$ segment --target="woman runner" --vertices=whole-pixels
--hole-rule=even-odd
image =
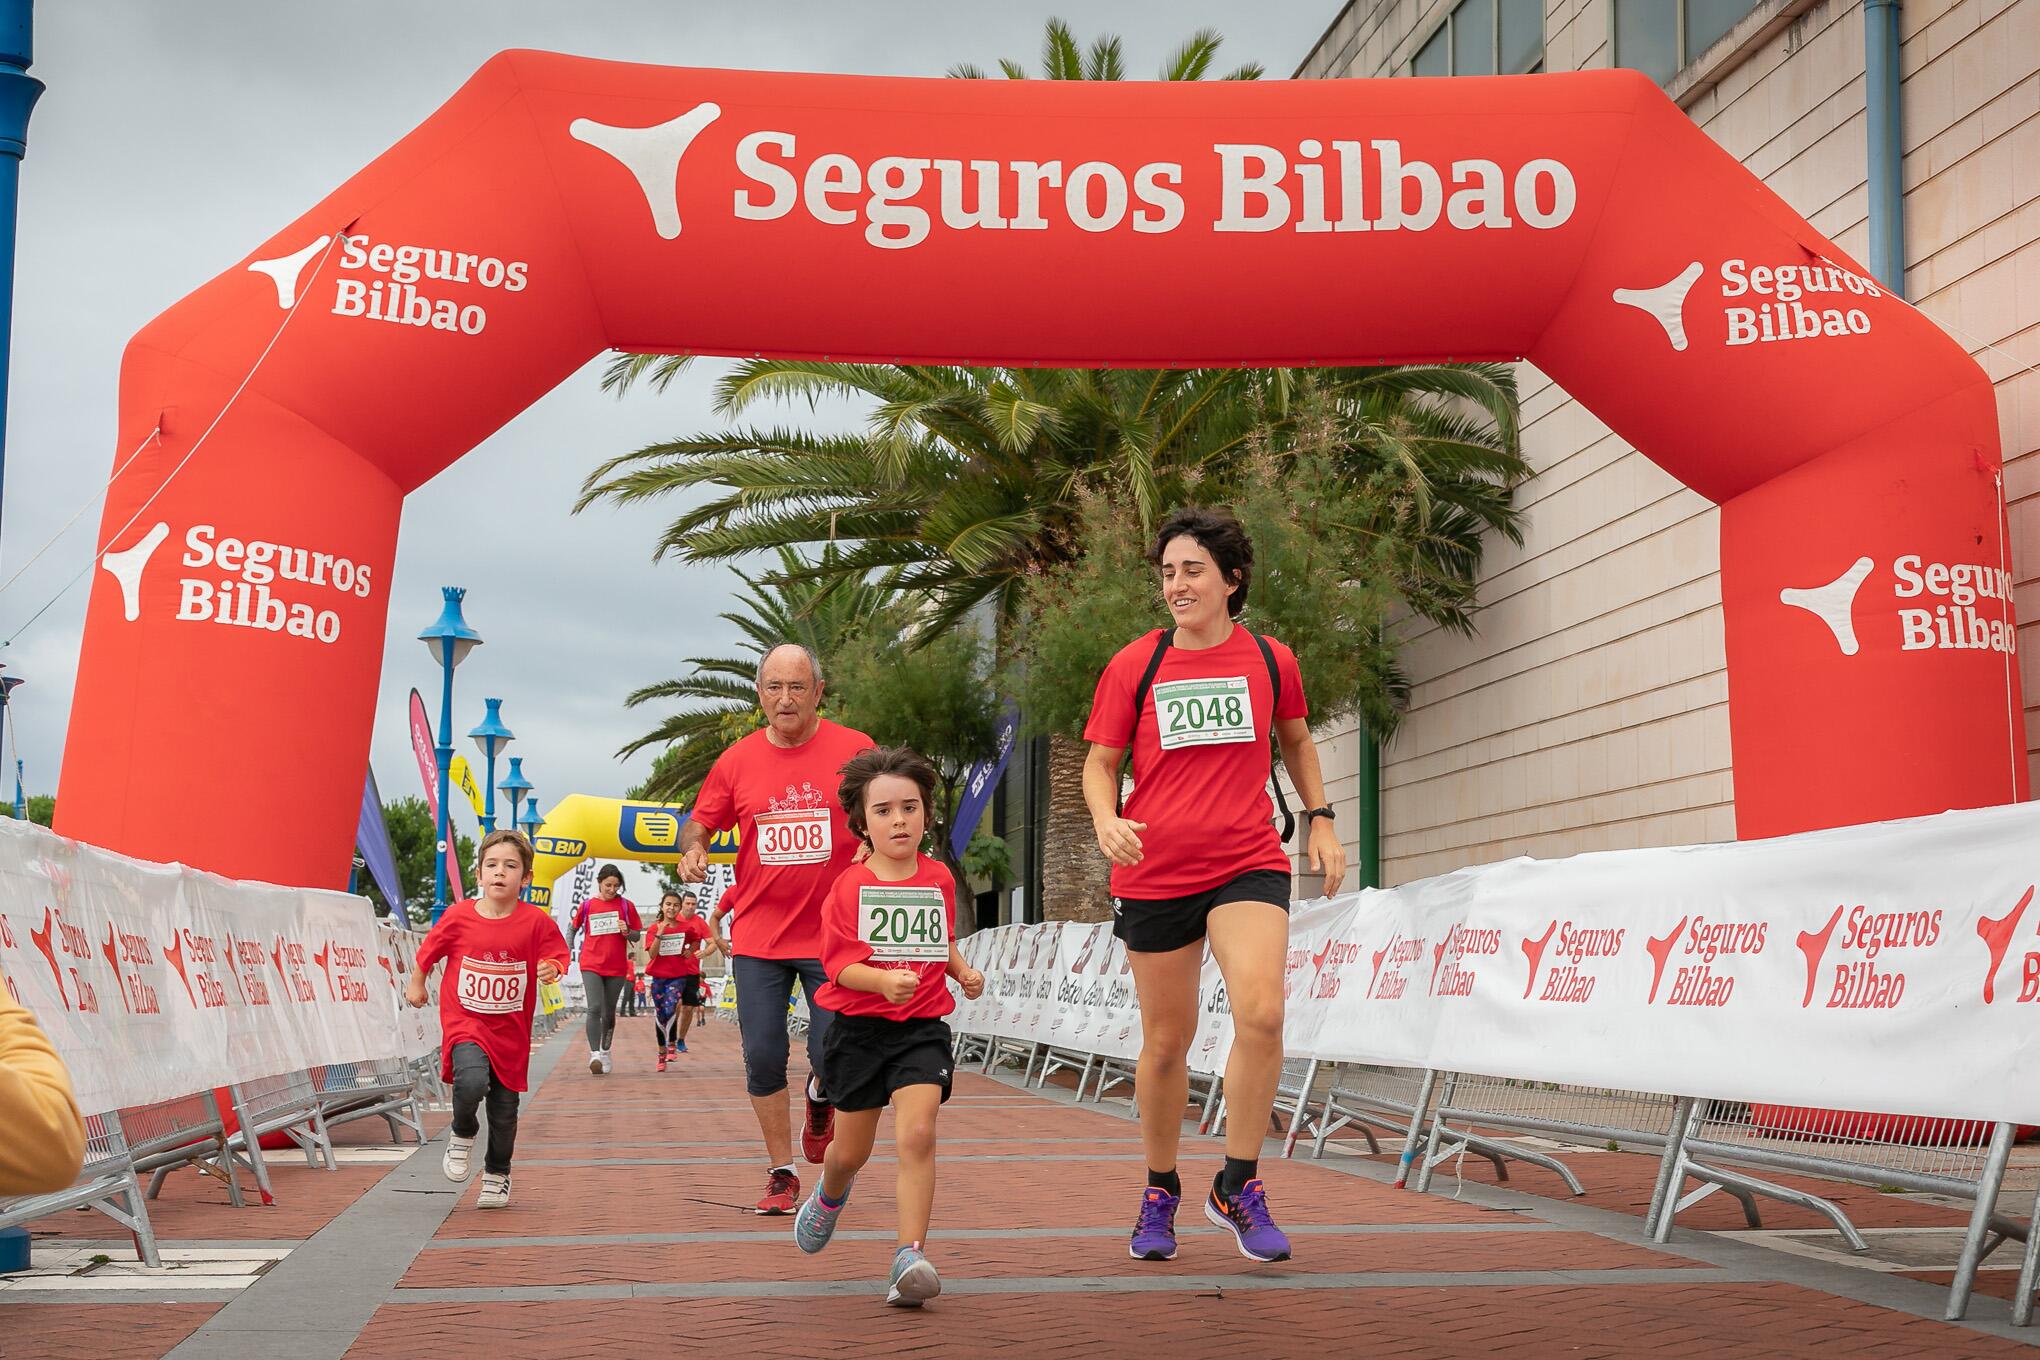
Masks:
[[[613,1068],[609,1054],[620,999],[630,982],[632,969],[627,945],[642,929],[635,905],[621,895],[623,873],[615,864],[604,864],[597,875],[598,897],[586,900],[574,913],[569,934],[582,933],[580,963],[586,998],[586,1039],[590,1052],[589,1069],[592,1074],[607,1074]]]
[[[1176,1157],[1188,1090],[1187,1053],[1195,1031],[1202,955],[1207,937],[1229,997],[1235,1039],[1224,1076],[1228,1115],[1225,1162],[1205,1198],[1205,1216],[1231,1232],[1242,1255],[1261,1262],[1288,1259],[1291,1245],[1273,1221],[1257,1164],[1281,1068],[1290,865],[1268,796],[1271,728],[1307,813],[1309,862],[1333,894],[1343,878],[1345,855],[1331,821],[1296,658],[1289,648],[1233,622],[1247,603],[1254,554],[1246,533],[1229,513],[1194,508],[1177,511],[1162,525],[1150,550],[1173,628],[1150,632],[1118,652],[1100,677],[1088,723],[1084,791],[1101,850],[1110,858],[1115,927],[1132,965],[1144,1030],[1135,1088],[1149,1172],[1130,1246],[1134,1259],[1167,1260],[1176,1257],[1175,1215],[1182,1193]],[[1122,816],[1118,806],[1122,754],[1132,745],[1134,786]]]

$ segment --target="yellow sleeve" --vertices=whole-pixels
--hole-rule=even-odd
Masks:
[[[7,1132],[0,1140],[0,1197],[59,1191],[75,1181],[84,1158],[85,1132],[64,1065],[32,1016],[0,985],[0,1128]]]

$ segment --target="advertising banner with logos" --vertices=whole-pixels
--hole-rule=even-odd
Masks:
[[[11,993],[31,1010],[69,1069],[79,1105],[88,1113],[147,1104],[295,1069],[424,1051],[422,1035],[398,1032],[401,972],[366,899],[332,892],[233,882],[176,865],[150,864],[80,845],[33,825],[0,819],[0,975]]]
[[[1413,81],[984,82],[673,68],[513,50],[495,56],[421,126],[145,327],[124,352],[116,437],[58,799],[59,830],[123,852],[271,882],[335,882],[345,873],[381,664],[399,519],[406,497],[605,349],[886,363],[1171,368],[1527,359],[1683,484],[1719,505],[1722,618],[1738,835],[1753,837],[2017,801],[2028,788],[1996,405],[1989,377],[1961,345],[1884,286],[1710,138],[1644,74],[1617,70]],[[664,809],[626,810],[620,840],[669,850],[678,820]],[[1211,307],[1183,278],[1231,280],[1238,305]],[[291,743],[217,741],[226,724],[294,733]],[[1001,279],[995,306],[957,306]],[[1085,324],[1070,325],[1071,291],[1086,297]]]
[[[375,927],[381,948],[380,958],[389,959],[387,976],[397,1014],[397,1028],[403,1056],[407,1058],[437,1057],[442,1042],[437,1005],[414,1008],[403,1002],[403,985],[413,965],[417,948],[423,943],[423,933],[409,931],[384,921],[378,921]],[[435,997],[438,977],[445,967],[437,964],[432,975]]]
[[[1285,1050],[1292,1055],[1795,1106],[2040,1124],[2040,833],[2040,805],[2022,804],[1750,842],[1600,853],[1556,861],[1512,860],[1406,885],[1297,905],[1287,963]],[[1125,1057],[1138,1053],[1141,1030],[1121,952],[1098,944],[1110,925],[1050,924],[979,931],[960,946],[988,978],[983,998],[959,1004],[957,1028]],[[1207,957],[1194,1068],[1222,1069],[1231,1029],[1215,967]]]

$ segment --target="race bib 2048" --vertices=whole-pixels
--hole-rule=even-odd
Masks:
[[[948,924],[941,889],[929,886],[866,885],[859,887],[858,938],[872,948],[872,964],[944,962],[949,958]]]
[[[493,962],[463,957],[456,997],[465,1010],[480,1014],[515,1013],[523,1009],[528,966],[524,961]]]
[[[831,859],[832,839],[831,813],[825,808],[760,813],[753,819],[760,863],[767,865],[794,865],[824,863]]]
[[[1154,685],[1152,692],[1155,698],[1160,745],[1164,751],[1191,746],[1252,741],[1259,737],[1247,681],[1243,676],[1173,681]]]

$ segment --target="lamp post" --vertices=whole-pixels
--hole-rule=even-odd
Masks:
[[[468,735],[474,738],[475,746],[488,766],[486,781],[482,786],[482,834],[486,835],[496,829],[496,753],[516,739],[503,724],[503,701],[499,699],[485,699],[481,701],[488,710]]]
[[[519,805],[524,795],[533,787],[521,771],[521,757],[510,757],[509,762],[509,772],[500,783],[500,788],[510,799],[510,815],[506,825],[513,829],[521,829],[518,814]]]
[[[482,639],[461,616],[465,589],[447,586],[442,588],[443,606],[439,619],[418,635],[442,669],[442,703],[436,750],[438,808],[437,817],[437,870],[431,921],[437,923],[447,906],[448,867],[451,859],[449,816],[453,671]]]
[[[528,796],[528,800],[521,815],[516,818],[517,827],[525,832],[527,839],[535,846],[537,836],[544,823],[544,818],[539,812],[535,795],[527,784],[525,791]]]
[[[26,682],[20,677],[0,676],[0,725],[11,721],[11,697],[15,689]],[[27,811],[23,778],[23,763],[18,757],[15,762],[16,768],[16,779],[13,802],[13,815],[18,820],[27,821]],[[0,669],[5,669],[4,665],[0,665]]]

